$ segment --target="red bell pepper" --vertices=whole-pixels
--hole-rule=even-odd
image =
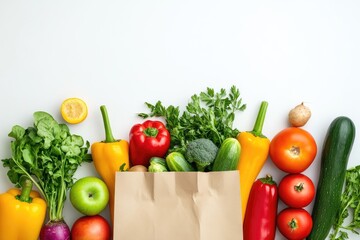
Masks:
[[[247,206],[244,220],[243,227],[244,240],[274,240],[276,231],[276,221],[278,201],[278,190],[277,185],[270,175],[268,175],[264,178],[261,178],[256,180],[253,184],[250,193]]]
[[[130,160],[132,165],[142,165],[148,167],[149,163],[151,157],[164,157],[168,150],[170,146],[170,133],[162,122],[158,121],[151,120],[147,120],[141,124],[137,124],[132,127],[130,131],[129,142],[129,152]]]

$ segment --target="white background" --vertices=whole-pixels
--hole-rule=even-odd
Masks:
[[[322,143],[330,122],[337,116],[344,115],[351,118],[356,126],[360,127],[360,113],[358,105],[360,101],[358,81],[360,77],[360,2],[355,0],[331,1],[322,1],[261,0],[257,1],[231,0],[181,0],[83,1],[28,1],[0,0],[0,117],[0,159],[10,157],[10,139],[7,135],[15,123],[26,127],[32,124],[32,113],[40,109],[51,113],[59,122],[63,122],[59,110],[61,102],[68,97],[80,97],[88,103],[89,116],[83,123],[70,126],[71,132],[79,134],[92,143],[105,139],[99,106],[105,104],[108,110],[115,138],[127,139],[130,126],[143,120],[135,114],[147,110],[144,105],[145,101],[153,103],[160,99],[166,106],[170,104],[184,106],[192,95],[211,87],[217,90],[235,85],[240,89],[243,102],[247,104],[247,109],[237,115],[235,127],[242,131],[251,130],[261,101],[266,100],[269,104],[266,120],[263,131],[270,139],[287,125],[287,112],[302,101],[311,108],[313,114],[305,129],[312,133],[321,152]],[[64,212],[65,219],[70,226],[80,216],[67,200]],[[349,167],[360,164],[360,149],[357,137],[349,161]],[[261,174],[270,173],[279,182],[283,174],[268,160]],[[320,153],[312,165],[304,172],[316,182],[318,177]],[[5,191],[12,186],[6,175],[6,170],[0,166],[0,192]],[[83,164],[75,176],[97,175],[92,164]],[[279,210],[285,207],[280,203]],[[106,210],[103,215],[108,217]]]

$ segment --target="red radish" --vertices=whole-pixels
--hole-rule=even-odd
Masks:
[[[40,240],[70,240],[71,233],[70,232],[69,226],[67,225],[65,221],[61,220],[59,221],[50,221],[43,226],[40,233]]]

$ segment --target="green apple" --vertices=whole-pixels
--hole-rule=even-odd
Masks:
[[[91,216],[99,214],[107,205],[109,200],[109,193],[108,189],[106,185],[100,178],[92,176],[88,176],[80,179],[76,181],[73,185],[70,190],[70,201],[75,209],[84,215]]]

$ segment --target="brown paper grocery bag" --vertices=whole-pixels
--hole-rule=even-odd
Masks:
[[[140,172],[116,172],[116,180],[114,218],[114,240],[230,240],[242,240],[242,226],[239,175],[238,171],[226,171],[222,172],[164,172],[160,173]]]

